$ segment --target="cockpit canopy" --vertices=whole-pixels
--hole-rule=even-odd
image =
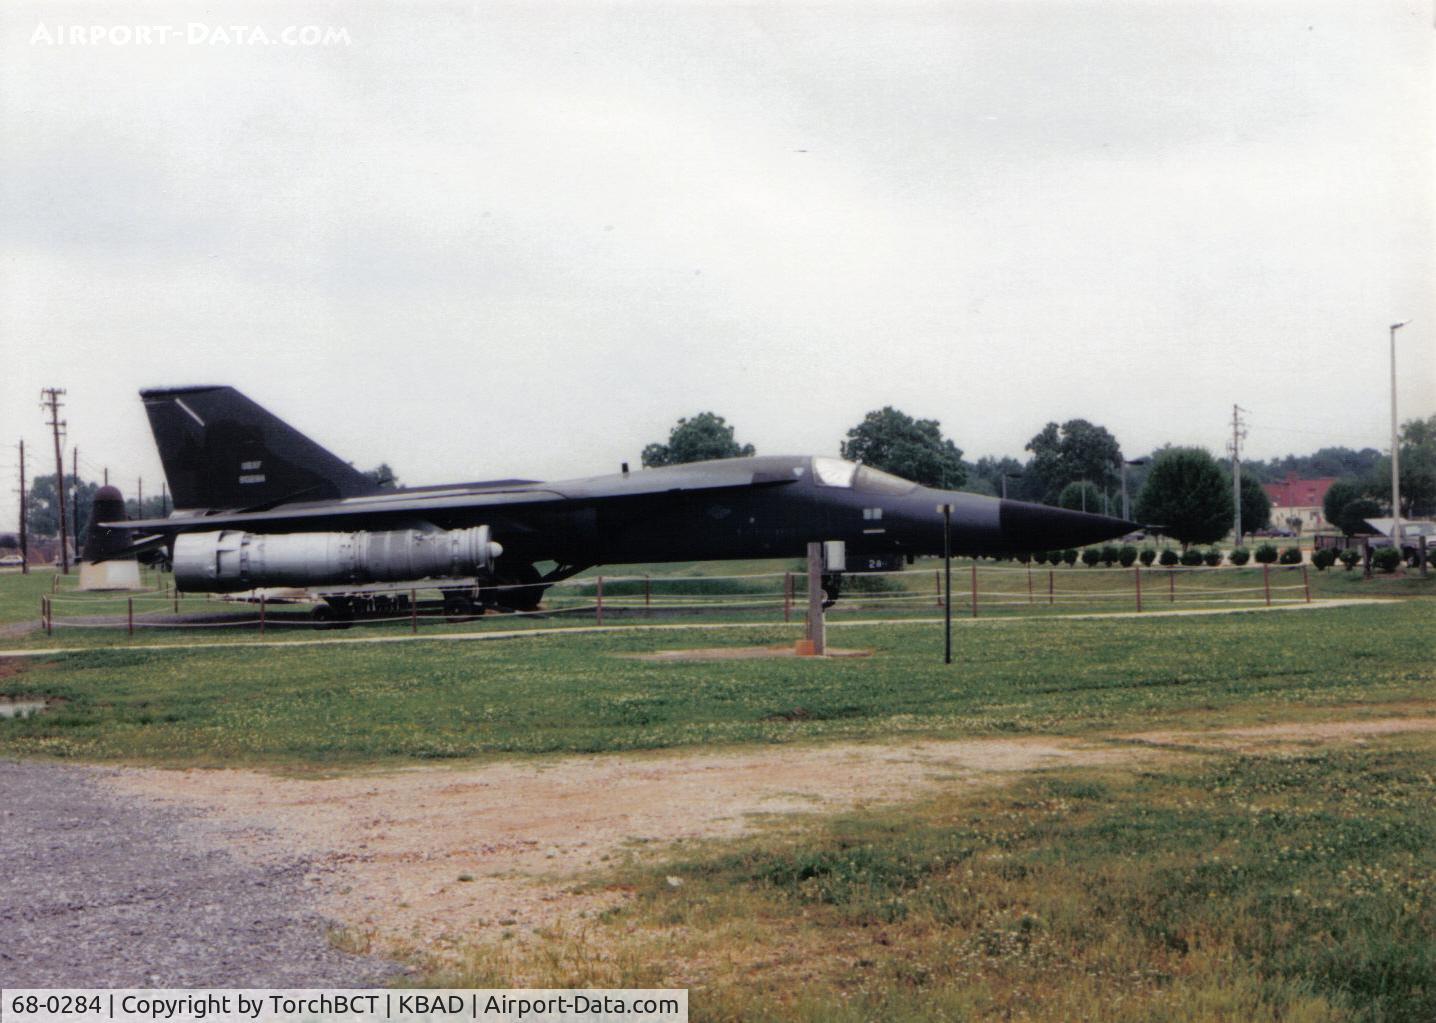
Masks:
[[[916,488],[917,484],[871,467],[832,457],[819,456],[812,458],[814,482],[822,486],[857,490],[863,492],[897,495],[907,494]]]

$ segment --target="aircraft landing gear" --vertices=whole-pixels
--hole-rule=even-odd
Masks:
[[[345,598],[328,598],[325,602],[315,607],[311,613],[311,619],[317,629],[349,628],[353,623],[354,611],[352,603]]]
[[[449,590],[444,592],[443,607],[445,616],[450,623],[466,621],[483,614],[484,608],[480,605],[476,605],[474,599],[468,591]]]
[[[842,573],[825,573],[821,576],[822,588],[827,596],[823,603],[824,611],[830,608],[839,600],[843,577]]]
[[[521,612],[531,612],[537,610],[547,587],[540,582],[541,577],[537,568],[531,564],[503,565],[495,581],[496,585],[481,591],[484,604],[499,609]]]

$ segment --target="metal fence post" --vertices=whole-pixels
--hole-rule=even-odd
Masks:
[[[132,636],[134,629],[134,618],[133,597],[127,599],[127,626],[128,634]]]
[[[266,598],[262,594],[259,603],[259,632],[262,637],[265,634],[266,622]]]
[[[411,633],[417,634],[417,593],[416,589],[411,589],[410,594],[410,609]]]
[[[784,591],[783,618],[785,624],[790,622],[791,608],[794,592],[793,578],[791,570],[784,573],[783,593]]]
[[[1136,609],[1139,614],[1142,610],[1141,567],[1134,567],[1134,573],[1135,585]]]
[[[1271,607],[1271,596],[1269,574],[1271,566],[1267,563],[1263,563],[1263,577],[1265,593],[1265,598],[1266,606]]]
[[[603,578],[600,574],[596,581],[596,603],[595,608],[596,624],[602,625],[603,621]]]
[[[1055,603],[1055,571],[1049,568],[1049,607]]]
[[[975,559],[971,568],[971,616],[975,618],[978,617],[978,592],[977,565]]]
[[[1311,603],[1311,593],[1310,589],[1308,568],[1306,564],[1302,564],[1303,581],[1305,592],[1305,603]]]

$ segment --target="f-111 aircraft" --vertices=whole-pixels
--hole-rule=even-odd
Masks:
[[[708,461],[554,482],[509,479],[409,488],[384,488],[229,386],[142,390],[142,396],[176,508],[169,518],[104,523],[117,531],[108,558],[168,548],[178,589],[193,592],[235,592],[264,587],[336,588],[424,580],[477,580],[469,593],[486,607],[532,611],[549,585],[595,565],[802,556],[809,542],[844,540],[849,560],[880,561],[944,552],[944,506],[950,506],[952,552],[982,556],[1079,546],[1125,534],[1136,526],[1121,519],[922,486],[870,467],[826,456],[761,456]]]

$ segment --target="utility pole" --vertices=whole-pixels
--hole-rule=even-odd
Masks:
[[[20,499],[19,520],[19,537],[22,561],[22,574],[29,574],[28,554],[27,501],[25,451],[23,438],[19,441],[19,495]]]
[[[143,505],[143,482],[142,477],[137,479],[137,517],[142,519],[144,518]]]
[[[59,419],[60,397],[66,393],[64,389],[47,388],[42,390],[42,411],[48,408],[50,419],[47,425],[51,426],[54,442],[56,469],[56,487],[59,506],[59,524],[62,574],[69,575],[69,558],[66,515],[66,508],[61,437],[61,431],[67,423]]]
[[[1228,448],[1232,455],[1233,493],[1234,507],[1234,544],[1239,547],[1242,543],[1242,537],[1240,469],[1240,444],[1247,434],[1244,423],[1239,416],[1244,410],[1234,403],[1232,417],[1233,436]]]
[[[78,471],[78,449],[76,445],[72,450],[72,470],[73,488],[71,495],[72,532],[78,557],[80,545],[80,533],[78,519],[79,489],[80,489]]]
[[[1399,441],[1397,412],[1396,371],[1396,331],[1408,324],[1410,320],[1390,325],[1391,422],[1392,517],[1392,540],[1394,548],[1399,554],[1402,550],[1402,530],[1400,500],[1399,460]]]

